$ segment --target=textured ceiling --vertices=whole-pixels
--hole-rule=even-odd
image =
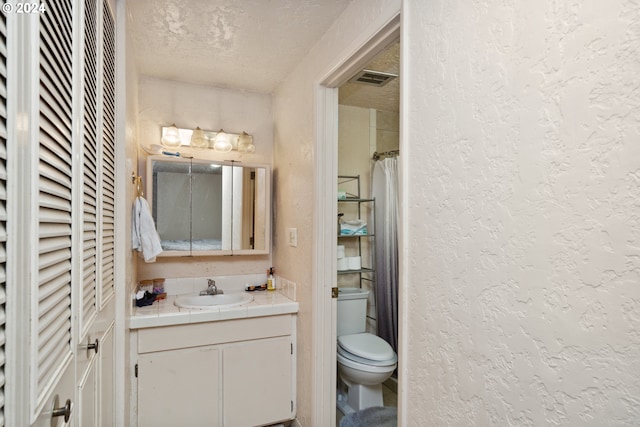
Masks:
[[[281,81],[287,76],[352,0],[135,0],[128,2],[129,16],[139,74],[162,78],[260,92],[272,92]]]
[[[134,0],[128,2],[130,22],[139,74],[160,78],[250,91],[270,93],[293,69],[352,0]],[[340,88],[338,101],[342,104],[391,111],[399,111],[399,80],[395,79],[381,88],[349,82]],[[381,53],[364,68],[399,74],[399,44],[396,43]]]
[[[345,105],[349,105],[379,110],[392,111],[399,111],[399,78],[395,78],[384,86],[378,87],[357,83],[347,83],[340,87],[339,92],[339,103]],[[376,56],[365,68],[369,70],[378,71],[399,75],[400,47],[399,42],[394,44]]]

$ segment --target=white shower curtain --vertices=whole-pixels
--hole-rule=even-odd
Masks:
[[[375,199],[375,246],[377,279],[376,288],[377,327],[379,336],[386,340],[397,353],[398,331],[398,242],[397,238],[398,204],[398,187],[397,158],[387,158],[375,162],[373,170],[372,187],[372,192]]]

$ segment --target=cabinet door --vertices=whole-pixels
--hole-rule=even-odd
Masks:
[[[279,421],[290,419],[292,415],[293,389],[292,378],[293,366],[292,343],[290,337],[274,339],[251,341],[223,349],[223,383],[224,391],[223,414],[225,426],[253,426],[269,424]]]
[[[98,426],[109,427],[115,425],[115,412],[114,408],[115,392],[114,345],[113,326],[111,326],[100,342],[100,349],[98,355],[98,382],[99,386],[98,405],[99,411],[98,416],[99,422]]]
[[[77,352],[78,367],[82,367],[84,371],[79,371],[78,393],[77,416],[81,427],[87,426],[106,427],[114,425],[114,371],[113,367],[114,361],[113,330],[114,326],[113,321],[108,329],[97,342],[97,349],[88,349]],[[91,339],[87,344],[92,344]]]
[[[97,357],[93,357],[90,362],[87,370],[84,374],[79,383],[78,409],[79,425],[82,426],[97,426],[97,420],[96,408],[97,400],[97,372],[96,374]]]
[[[219,350],[211,347],[193,348],[143,354],[139,356],[138,365],[138,427],[153,426],[189,426],[193,427],[208,426],[219,426],[220,407]]]

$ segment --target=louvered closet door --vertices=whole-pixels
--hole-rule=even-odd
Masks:
[[[6,150],[7,142],[7,88],[6,84],[7,74],[6,59],[7,59],[6,36],[6,16],[0,13],[0,427],[5,425],[4,407],[5,363],[5,329],[6,279],[6,252],[7,230],[7,212],[6,207],[7,195],[6,191],[7,185],[7,170],[6,166],[7,154]]]
[[[106,2],[102,3],[95,0],[85,0],[84,55],[83,167],[83,244],[82,337],[88,332],[97,311],[102,310],[114,295],[114,243],[115,185],[115,25],[113,16]],[[98,26],[97,18],[102,15],[102,48],[100,53],[98,47]],[[102,6],[102,14],[98,14],[98,5]]]
[[[86,335],[97,312],[97,273],[96,269],[97,259],[98,213],[98,116],[97,99],[98,95],[97,56],[97,13],[95,0],[86,0],[85,4],[84,41],[84,74],[83,147],[83,219],[82,242],[83,253],[82,272],[82,292],[81,339]]]
[[[10,354],[26,360],[16,368],[25,384],[8,383],[16,404],[9,421],[18,420],[15,424],[34,427],[61,425],[59,417],[52,425],[51,406],[62,407],[69,398],[72,406],[70,425],[101,426],[101,419],[113,420],[112,411],[104,416],[99,403],[113,400],[113,345],[101,345],[112,341],[115,308],[113,259],[114,255],[115,109],[115,38],[113,14],[102,0],[57,0],[46,3],[46,11],[20,19],[8,16],[10,34],[26,35],[23,44],[9,43],[9,61],[16,57],[15,75],[21,84],[10,85],[10,114],[15,109],[28,125],[15,131],[16,141],[9,141],[9,159],[21,167],[10,168],[11,189],[20,189],[20,194],[10,193],[9,220],[14,221],[17,238],[9,258],[10,270],[20,282],[16,288],[22,304],[13,313],[23,327],[8,329],[16,332],[16,348]],[[0,111],[0,370],[3,364],[4,246],[5,225],[4,204],[5,115],[3,106]],[[0,68],[0,96],[4,98],[4,63]],[[86,343],[101,342],[95,351],[87,351]],[[3,14],[0,29],[4,35]],[[4,55],[4,37],[0,52]],[[4,380],[0,371],[0,388]],[[4,401],[0,393],[0,410]]]
[[[112,426],[115,418],[114,394],[115,378],[113,335],[115,304],[114,279],[115,267],[114,263],[115,255],[115,174],[116,94],[116,67],[115,19],[108,0],[102,3],[102,21],[102,132],[101,157],[102,171],[101,175],[102,191],[100,200],[101,209],[100,272],[101,282],[98,291],[100,324],[111,325],[103,334],[101,340],[97,383],[99,387],[99,423],[95,425],[105,427]]]
[[[95,0],[83,0],[84,9],[83,84],[83,113],[82,178],[83,182],[82,259],[82,312],[80,334],[80,344],[85,345],[99,342],[98,350],[87,352],[79,351],[76,355],[76,373],[78,380],[77,414],[80,425],[101,426],[111,426],[114,418],[113,405],[113,393],[113,346],[109,337],[113,330],[115,308],[114,287],[115,141],[115,22],[107,1]]]
[[[101,265],[100,308],[103,309],[105,305],[114,294],[114,251],[115,183],[115,24],[113,16],[106,0],[103,4],[103,81],[102,126],[102,186],[101,201],[102,205],[101,226]]]
[[[45,405],[45,399],[64,377],[66,368],[73,364],[73,352],[71,346],[72,315],[71,297],[72,192],[72,1],[57,0],[47,3],[48,11],[40,15],[40,62],[39,115],[37,189],[37,270],[32,281],[33,295],[37,296],[32,317],[32,360],[31,375],[32,415],[38,414]],[[67,396],[61,396],[63,405]]]

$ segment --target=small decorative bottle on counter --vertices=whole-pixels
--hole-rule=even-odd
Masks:
[[[268,275],[267,284],[267,290],[270,291],[275,291],[276,289],[276,280],[274,276],[273,277],[274,270],[273,266],[268,271],[269,277]]]

